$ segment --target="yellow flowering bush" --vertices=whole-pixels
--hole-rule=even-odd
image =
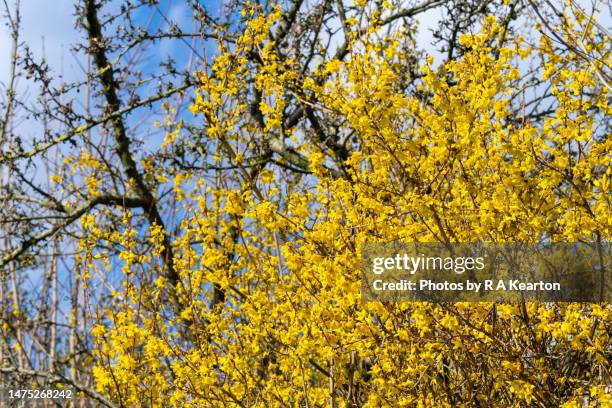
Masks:
[[[210,183],[187,171],[176,173],[174,189],[178,197],[180,222],[172,242],[174,265],[181,282],[173,288],[162,275],[163,236],[155,225],[149,228],[150,251],[142,255],[129,245],[129,219],[121,233],[101,233],[92,219],[83,226],[92,231],[84,266],[95,259],[99,239],[126,241],[120,256],[126,273],[122,291],[115,294],[115,307],[100,314],[93,332],[96,344],[95,377],[98,391],[124,406],[299,407],[610,406],[611,309],[609,304],[382,303],[361,301],[360,252],[365,242],[472,242],[609,241],[611,237],[610,162],[611,141],[598,122],[610,113],[608,88],[598,80],[597,68],[575,54],[559,54],[546,36],[534,45],[519,37],[507,41],[503,24],[488,17],[479,33],[462,35],[463,54],[439,66],[430,57],[421,64],[416,89],[404,87],[407,52],[401,45],[410,39],[410,30],[380,31],[384,14],[372,17],[366,30],[355,28],[345,59],[332,58],[306,77],[290,56],[280,54],[272,35],[284,13],[279,7],[267,15],[252,5],[245,9],[246,28],[233,45],[222,44],[210,71],[200,73],[201,85],[190,110],[203,122],[207,138],[218,147],[210,163],[235,169]],[[324,139],[327,129],[316,129],[317,120],[284,126],[289,94],[336,125],[346,150]],[[532,117],[522,99],[534,77],[541,88],[550,87],[550,113]],[[288,176],[285,168],[258,168],[254,153],[260,149],[307,167],[308,175]],[[164,146],[190,142],[188,134],[171,132]],[[540,61],[543,68],[530,77],[524,73],[529,62]],[[581,40],[596,48],[591,32],[588,24]],[[255,105],[247,103],[244,92],[257,96]],[[320,135],[318,144],[309,143],[306,134]]]

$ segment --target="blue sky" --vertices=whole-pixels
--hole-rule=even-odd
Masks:
[[[22,41],[30,46],[35,55],[40,58],[44,56],[56,74],[61,74],[66,82],[83,77],[82,68],[86,63],[84,55],[74,55],[70,49],[75,40],[82,40],[83,34],[74,27],[74,0],[21,0],[22,28],[21,33]],[[188,53],[187,47],[174,40],[163,40],[157,43],[147,52],[148,63],[153,68],[170,55],[181,64],[186,65]],[[185,31],[193,31],[191,13],[184,0],[161,0],[159,7],[160,11],[174,21]],[[435,28],[441,16],[441,8],[435,8],[419,16],[420,26],[417,38],[420,46],[431,51],[431,47],[427,47],[432,41],[431,29]],[[0,91],[8,79],[10,65],[11,40],[7,28],[3,25],[0,29],[0,65]],[[144,25],[149,24],[153,28],[167,25],[158,13],[151,14],[152,9],[147,7],[146,11],[137,16],[137,21]],[[606,28],[611,26],[612,17],[602,4],[600,7],[599,20]],[[213,16],[219,12],[219,0],[202,0],[201,2]],[[37,90],[21,78],[19,85],[20,92],[26,91],[35,98]],[[577,2],[586,10],[590,10],[591,0],[581,0]],[[205,51],[209,59],[214,53],[214,44],[210,43]],[[110,2],[110,7],[117,7],[121,1]]]
[[[55,86],[63,82],[68,83],[85,78],[83,69],[87,64],[86,56],[81,53],[74,53],[71,49],[74,44],[84,40],[84,33],[75,27],[74,0],[21,0],[21,24],[20,39],[23,44],[27,44],[38,61],[44,57],[52,71],[52,76],[56,78]],[[192,15],[184,0],[161,0],[157,10],[150,7],[145,8],[135,16],[135,22],[148,27],[152,31],[160,27],[164,28],[168,26],[161,14],[167,15],[168,20],[173,21],[185,32],[193,32]],[[179,69],[187,68],[189,57],[189,47],[180,41],[164,39],[153,44],[141,55],[142,62],[139,67],[144,73],[159,69],[159,64],[170,56],[176,61]],[[10,66],[9,62],[12,44],[9,30],[3,24],[0,28],[0,64],[0,92],[4,95],[4,90],[9,78]],[[18,79],[17,93],[22,96],[27,95],[27,100],[34,101],[38,95],[39,89],[24,78]],[[33,121],[21,124],[18,130],[26,141],[41,132],[40,124]],[[144,112],[148,117],[137,114],[130,117],[132,124],[140,124],[141,128],[153,128],[152,124],[159,117],[152,117],[149,112]],[[210,13],[214,15],[219,11],[217,0],[202,2]],[[200,55],[206,54],[209,59],[214,53],[214,43],[208,43],[203,50],[199,50]],[[84,92],[72,95],[77,105],[83,103]],[[102,8],[103,13],[110,12],[109,7],[117,7],[122,2],[116,1]],[[148,93],[147,87],[143,87],[141,97]],[[151,91],[157,84],[151,83]],[[151,135],[150,131],[143,134]],[[194,70],[198,65],[192,65]]]
[[[75,27],[74,0],[21,0],[21,42],[28,45],[37,59],[45,58],[55,77],[61,75],[63,79],[57,79],[56,85],[85,79],[83,68],[88,63],[85,55],[72,53],[71,48],[73,44],[84,40],[84,33]],[[165,0],[160,3],[158,12],[150,8],[136,16],[136,22],[149,26],[151,30],[169,25],[162,17],[162,13],[176,23],[184,31],[193,32],[191,11],[186,7],[185,1],[173,0]],[[189,51],[187,46],[175,40],[162,40],[152,45],[143,55],[143,61],[140,67],[145,73],[159,70],[159,63],[170,56],[176,61],[179,69],[185,68],[188,61]],[[160,119],[159,115],[152,114],[148,108],[144,108],[128,117],[128,126],[138,126],[137,137],[144,140],[146,146],[153,148],[162,141],[159,132],[155,133],[154,121]],[[8,29],[3,24],[0,29],[0,93],[4,94],[6,84],[9,78],[10,66],[9,62],[12,44]],[[25,139],[42,135],[42,126],[39,120],[30,120],[20,123],[17,130]],[[19,95],[34,103],[39,94],[38,86],[20,77],[17,89]],[[60,285],[66,287],[60,292],[71,293],[66,286],[75,283],[72,277],[72,260],[68,257],[65,262],[60,264]],[[36,290],[41,286],[41,269],[28,272],[26,288]],[[29,169],[30,173],[36,171],[35,177],[43,186],[47,186],[47,173],[42,165],[37,170]],[[213,14],[218,11],[217,2],[206,2],[206,9]],[[67,313],[69,306],[69,300],[63,297],[60,301],[60,308]],[[214,52],[214,44],[210,43],[206,45],[206,53],[210,59]],[[142,97],[148,92],[147,88],[153,89],[158,84],[154,83],[142,89]],[[84,92],[72,94],[76,102],[84,96]],[[121,3],[116,1],[111,7]],[[51,251],[50,244],[47,250]],[[103,12],[109,11],[105,8]]]

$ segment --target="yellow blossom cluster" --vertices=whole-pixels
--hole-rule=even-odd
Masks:
[[[480,33],[462,36],[461,41],[465,54],[436,68],[430,58],[421,68],[422,80],[414,94],[402,91],[403,51],[398,45],[405,31],[380,36],[375,23],[354,37],[347,58],[321,64],[314,77],[304,78],[294,61],[280,57],[269,35],[282,15],[280,8],[265,16],[252,6],[246,8],[247,28],[232,47],[222,47],[210,73],[201,73],[202,84],[191,110],[206,123],[207,137],[219,142],[219,155],[236,167],[228,182],[212,184],[186,173],[175,178],[175,192],[182,205],[180,225],[172,243],[180,284],[170,288],[159,273],[163,235],[156,224],[150,227],[151,252],[139,255],[119,232],[105,237],[123,242],[124,291],[93,331],[97,349],[96,377],[98,390],[124,406],[305,407],[332,406],[352,407],[557,406],[608,406],[611,397],[609,385],[612,309],[609,304],[382,303],[361,301],[360,256],[363,243],[402,241],[435,242],[609,242],[611,237],[610,156],[612,141],[597,130],[597,114],[610,114],[608,88],[600,86],[596,68],[576,55],[558,54],[545,37],[538,46],[529,46],[519,38],[505,43],[503,27],[493,18],[486,19]],[[329,152],[323,147],[304,142],[302,127],[286,129],[282,125],[288,92],[326,116],[336,117],[358,146],[343,163],[345,174],[330,171]],[[275,170],[249,173],[246,150],[253,134],[274,146],[288,137],[295,151],[307,158],[311,175],[303,182],[285,183]],[[530,120],[520,102],[525,83],[522,69],[529,58],[543,60],[542,83],[551,87],[552,114]],[[260,124],[246,119],[252,110],[238,95],[245,83],[253,84],[252,92],[260,94]],[[129,274],[134,263],[144,265],[148,279]],[[247,56],[258,52],[260,65],[254,67]],[[181,135],[171,134],[166,143],[179,143]],[[83,227],[97,228],[91,219]],[[587,29],[582,41],[590,43]]]

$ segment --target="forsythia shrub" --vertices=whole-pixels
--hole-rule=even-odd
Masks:
[[[174,296],[159,271],[163,241],[155,226],[150,228],[150,252],[137,254],[129,245],[129,218],[124,230],[106,234],[90,220],[91,239],[81,244],[89,250],[83,268],[98,255],[94,245],[101,240],[124,240],[124,291],[115,294],[116,307],[103,314],[93,331],[97,348],[94,372],[98,390],[124,406],[338,407],[425,406],[610,406],[611,310],[609,304],[367,303],[360,301],[360,251],[364,242],[414,241],[429,242],[589,241],[609,242],[611,236],[610,187],[610,138],[601,134],[597,118],[610,113],[608,89],[598,83],[597,68],[575,55],[557,55],[547,37],[534,46],[519,39],[502,42],[502,28],[493,17],[484,22],[480,33],[461,37],[466,53],[437,68],[430,57],[422,66],[420,86],[411,93],[400,91],[406,53],[399,45],[410,33],[401,30],[380,36],[374,19],[366,31],[356,30],[346,58],[322,63],[313,77],[304,77],[295,61],[279,56],[269,34],[283,14],[279,8],[268,16],[250,7],[245,31],[231,48],[222,44],[210,72],[201,72],[201,86],[191,110],[205,122],[206,137],[218,142],[218,154],[236,167],[226,182],[213,186],[184,171],[174,179],[180,202],[180,228],[172,243],[180,285]],[[283,128],[282,119],[288,92],[306,103],[316,100],[316,110],[341,122],[348,142],[356,146],[342,164],[344,172],[332,171],[326,151],[302,141],[308,127]],[[255,174],[244,150],[253,134],[273,145],[289,139],[293,150],[308,158],[311,174],[289,180],[282,170],[267,168]],[[529,60],[543,64],[541,88],[552,88],[553,111],[537,120],[515,115]],[[261,94],[261,124],[245,120],[252,110],[239,95],[246,86]],[[188,136],[172,133],[165,144],[189,143]],[[261,65],[255,68],[246,56],[258,52]],[[150,279],[129,272],[142,264]]]

